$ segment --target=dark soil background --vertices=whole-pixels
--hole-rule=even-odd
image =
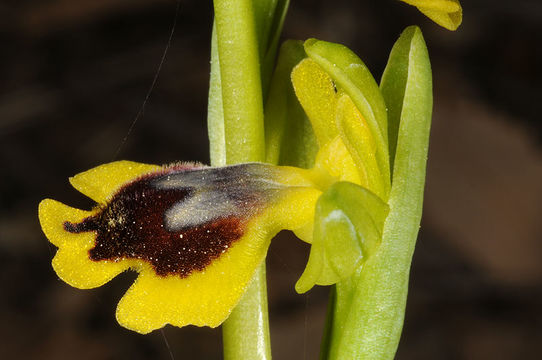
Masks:
[[[189,160],[207,162],[206,113],[212,9],[211,1],[182,0],[174,37],[155,88],[140,120],[128,132],[155,74],[173,22],[176,3],[172,0],[5,0],[0,3],[0,346],[2,359],[170,359],[166,338],[176,359],[221,359],[221,330],[193,327],[164,329],[143,337],[119,326],[114,319],[115,305],[135,276],[129,273],[96,290],[79,291],[58,280],[49,263],[56,250],[47,242],[38,225],[37,206],[41,198],[52,197],[73,206],[89,207],[91,203],[68,185],[67,177],[116,158],[155,163]],[[452,33],[435,26],[414,9],[397,1],[293,0],[283,34],[288,38],[304,39],[312,37],[343,43],[357,52],[379,78],[392,45],[404,27],[414,23],[422,26],[434,64],[435,104],[424,218],[414,261],[405,328],[396,359],[539,359],[542,352],[542,179],[540,105],[542,97],[542,54],[540,37],[542,33],[542,3],[538,0],[463,0],[465,19],[459,31]],[[308,247],[288,234],[282,234],[272,244],[268,258],[270,312],[274,359],[316,359],[326,309],[327,289],[317,288],[305,295],[297,295],[293,287],[308,257]]]

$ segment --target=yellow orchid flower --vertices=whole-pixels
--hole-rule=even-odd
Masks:
[[[456,30],[460,25],[462,21],[462,9],[459,0],[400,0],[416,7],[424,14],[438,24],[449,30]]]
[[[346,48],[310,39],[305,48],[313,57],[301,61],[292,71],[291,78],[295,94],[311,122],[320,148],[311,169],[252,163],[221,167],[207,167],[200,164],[177,164],[161,166],[122,161],[102,165],[70,178],[71,185],[98,204],[89,211],[75,209],[51,199],[43,200],[39,206],[39,219],[45,235],[59,249],[53,260],[53,268],[61,279],[76,288],[85,289],[101,286],[122,272],[130,269],[139,272],[139,276],[117,305],[116,317],[120,324],[139,333],[146,333],[170,324],[180,327],[190,325],[217,327],[224,321],[241,298],[256,268],[263,260],[272,237],[282,229],[293,230],[302,240],[313,244],[309,263],[295,289],[303,293],[316,284],[328,285],[348,277],[378,245],[381,223],[385,217],[390,186],[388,156],[383,147],[387,142],[385,123],[385,106],[376,83],[362,62]],[[326,236],[328,226],[351,238],[337,239]],[[339,201],[344,194],[359,199],[370,205]],[[333,78],[326,68],[328,54],[337,65],[331,65]],[[344,259],[344,251],[355,253],[348,261]],[[360,214],[368,214],[365,220],[353,219]],[[379,218],[371,219],[376,208]],[[351,234],[349,228],[361,234]]]
[[[116,315],[119,324],[137,332],[146,333],[169,324],[181,327],[189,324],[216,327],[226,319],[244,292],[256,268],[263,260],[272,237],[282,229],[292,230],[304,240],[311,243],[317,200],[330,185],[338,181],[347,181],[369,187],[374,185],[366,172],[376,165],[374,159],[374,145],[363,117],[342,90],[337,93],[332,80],[321,67],[311,60],[305,60],[292,72],[292,79],[297,95],[316,129],[321,148],[313,168],[309,170],[291,167],[252,163],[216,168],[195,164],[176,164],[164,167],[125,161],[119,161],[99,166],[69,178],[75,188],[98,203],[91,211],[75,209],[51,199],[42,200],[39,207],[39,217],[44,234],[59,249],[53,260],[53,268],[61,279],[74,287],[85,289],[101,286],[125,270],[131,269],[141,273],[118,304]],[[352,146],[368,147],[372,160],[361,166],[358,157],[350,155]],[[361,125],[341,135],[345,115]],[[356,133],[366,144],[352,145],[349,139]],[[318,276],[312,276],[319,283]]]
[[[118,161],[94,168],[70,178],[71,184],[78,190],[96,201],[97,205],[89,211],[72,208],[49,198],[39,204],[39,219],[45,235],[59,249],[52,262],[54,269],[60,278],[74,287],[85,289],[101,286],[125,270],[131,269],[140,273],[137,279],[118,304],[116,315],[119,324],[140,333],[147,333],[168,323],[180,327],[188,324],[216,327],[225,320],[242,295],[255,269],[264,258],[271,238],[282,229],[298,229],[313,220],[315,203],[321,192],[315,182],[318,178],[313,171],[255,163],[218,168],[205,167],[197,164],[177,164],[163,167],[126,161]]]

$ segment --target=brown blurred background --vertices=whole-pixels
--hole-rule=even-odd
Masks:
[[[205,118],[209,65],[209,42],[213,8],[210,1],[182,0],[173,42],[144,113],[128,135],[128,129],[141,106],[160,61],[175,14],[174,0],[5,0],[0,3],[0,284],[0,357],[8,359],[171,359],[164,337],[168,340],[175,359],[221,359],[220,330],[168,327],[144,337],[121,328],[114,319],[115,305],[135,276],[129,273],[96,290],[79,291],[58,280],[49,263],[56,249],[42,235],[37,220],[37,203],[49,196],[74,206],[89,207],[92,203],[69,186],[67,177],[115,158],[155,163],[188,160],[208,161]],[[434,25],[414,9],[395,0],[365,1],[327,1],[293,0],[283,34],[288,38],[304,39],[312,37],[343,43],[357,52],[379,78],[392,45],[403,28],[414,23],[422,26],[434,64],[435,102],[424,217],[414,261],[406,321],[397,359],[539,359],[542,352],[542,181],[540,105],[542,98],[542,56],[539,37],[542,32],[542,3],[538,0],[463,0],[465,19],[459,31],[453,34]],[[293,287],[307,260],[308,246],[283,233],[273,242],[268,256],[269,294],[274,359],[317,359],[327,299],[327,288],[317,288],[305,295],[297,295]]]

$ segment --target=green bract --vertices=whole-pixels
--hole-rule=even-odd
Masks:
[[[410,265],[421,217],[425,173],[432,106],[432,90],[431,71],[427,50],[420,30],[416,27],[408,27],[394,46],[384,74],[381,86],[390,114],[390,143],[396,142],[391,190],[388,203],[390,211],[385,221],[380,245],[377,250],[352,277],[337,284],[331,307],[331,319],[328,323],[324,345],[325,359],[392,359],[396,351],[403,323]]]

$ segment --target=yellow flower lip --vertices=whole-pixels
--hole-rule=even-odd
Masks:
[[[222,323],[239,300],[258,265],[263,259],[272,236],[281,229],[294,229],[310,222],[314,214],[313,205],[321,192],[312,186],[312,182],[295,169],[253,163],[220,168],[209,168],[196,165],[176,165],[164,167],[122,161],[103,165],[69,179],[76,188],[99,202],[91,212],[75,209],[50,199],[43,200],[39,207],[39,217],[44,233],[59,249],[53,261],[53,266],[59,277],[74,287],[89,288],[100,286],[125,270],[132,269],[141,273],[136,281],[121,300],[117,309],[117,319],[121,325],[141,333],[147,333],[168,323],[178,326],[191,325],[216,327]]]
[[[250,179],[245,175],[250,173],[242,169],[247,166],[238,166],[234,168],[205,169],[174,171],[153,172],[121,187],[110,200],[95,214],[78,223],[64,222],[64,230],[74,234],[92,232],[96,234],[94,247],[89,250],[89,258],[93,261],[118,261],[126,259],[137,259],[150,264],[157,276],[177,275],[182,278],[188,276],[194,271],[203,271],[210,263],[228,250],[234,242],[240,239],[245,231],[248,219],[258,212],[271,194],[260,183],[260,179]],[[239,182],[225,184],[224,179],[235,179]],[[199,190],[192,186],[197,183],[204,188]],[[211,183],[214,189],[206,189]]]

